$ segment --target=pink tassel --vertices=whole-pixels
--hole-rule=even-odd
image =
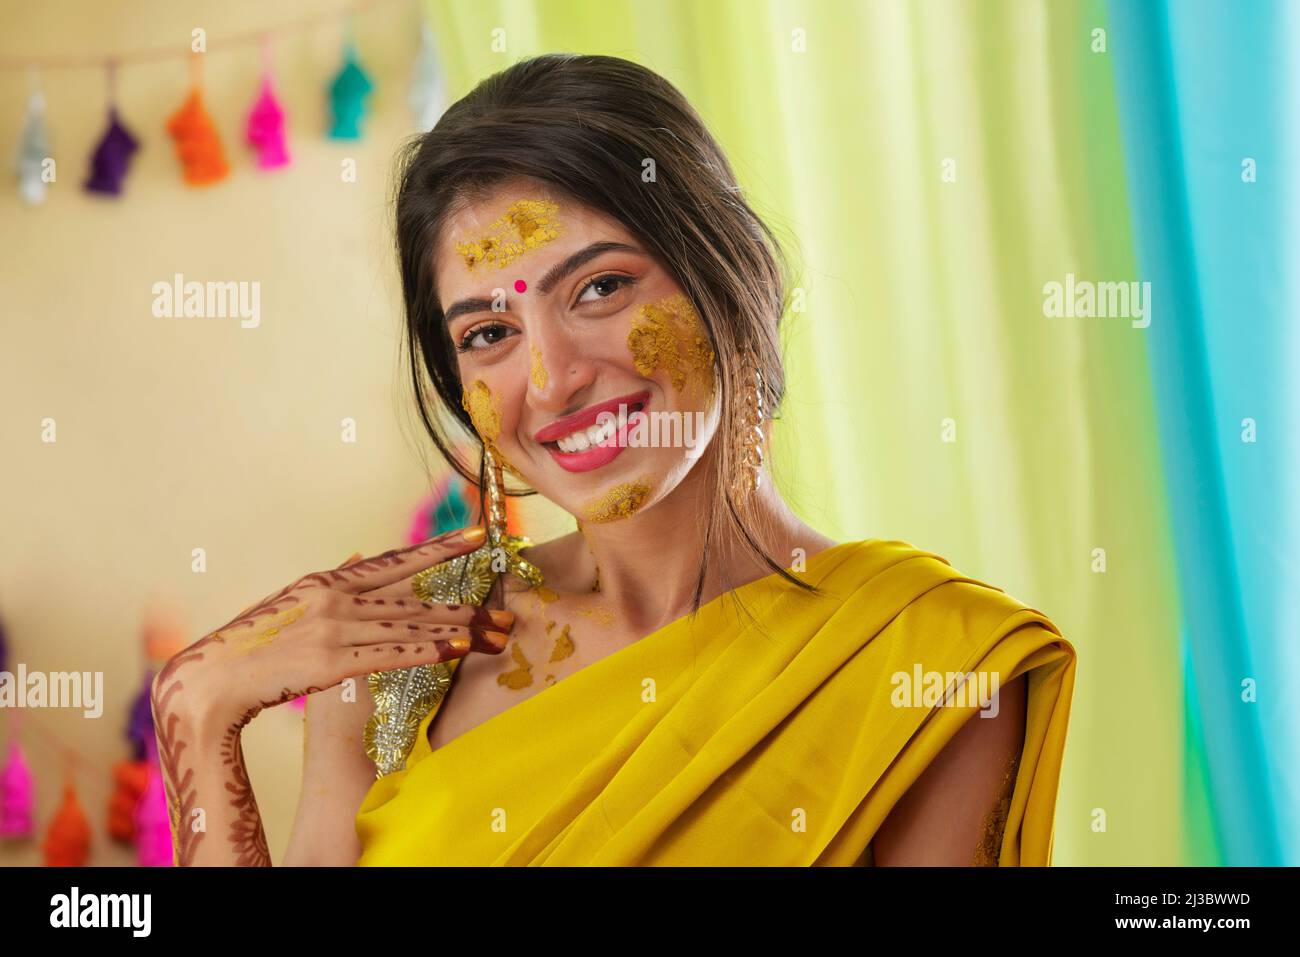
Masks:
[[[20,744],[15,740],[11,745],[9,756],[4,768],[0,770],[0,838],[11,840],[30,838],[34,833],[34,784],[32,775]]]
[[[173,865],[173,850],[166,795],[161,773],[156,763],[150,762],[146,787],[137,807],[135,816],[137,859],[140,866],[149,867],[164,867]]]
[[[258,167],[265,170],[280,168],[289,165],[290,157],[287,151],[284,124],[284,111],[275,97],[270,76],[266,75],[263,79],[260,95],[254,104],[247,120],[246,139],[258,152]]]
[[[174,865],[174,856],[169,811],[164,783],[162,779],[155,741],[151,738],[147,743],[146,763],[147,767],[146,786],[134,813],[135,837],[138,865],[146,867],[164,867]]]

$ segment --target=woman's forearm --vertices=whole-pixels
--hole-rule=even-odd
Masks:
[[[176,866],[272,866],[257,803],[244,761],[241,738],[242,730],[257,711],[232,721],[190,702],[180,703],[177,683],[156,688],[153,702],[161,768],[167,794]]]
[[[482,623],[480,608],[411,600],[413,574],[476,550],[485,538],[481,527],[454,531],[412,546],[307,575],[267,597],[169,659],[152,684],[151,700],[177,865],[271,866],[271,861],[259,811],[242,753],[241,731],[260,711],[376,671],[434,664],[462,657],[474,649],[500,654],[511,622]],[[395,598],[367,597],[372,591]]]

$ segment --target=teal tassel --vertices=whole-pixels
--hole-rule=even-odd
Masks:
[[[361,137],[360,123],[366,112],[366,99],[373,91],[373,84],[357,60],[355,47],[350,42],[345,49],[345,58],[343,67],[332,83],[330,91],[332,112],[334,121],[329,134],[330,138],[344,140],[355,140]]]

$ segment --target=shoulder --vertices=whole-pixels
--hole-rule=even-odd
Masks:
[[[861,539],[835,546],[840,550],[851,549],[846,555],[853,573],[865,582],[882,576],[891,582],[911,587],[902,589],[917,601],[942,611],[959,611],[996,617],[1023,611],[1041,613],[994,582],[970,573],[941,553],[918,547],[907,541],[882,539]]]
[[[954,866],[998,864],[1006,818],[1025,742],[1027,696],[1026,680],[1023,675],[1001,687],[996,697],[998,708],[993,716],[972,715],[934,758],[891,811],[873,838],[876,865],[907,865]]]
[[[1001,588],[960,570],[941,555],[903,541],[871,539],[843,543],[810,562],[808,581],[822,589],[823,598],[840,606],[845,619],[868,625],[872,634],[914,648],[940,671],[966,670],[965,662],[982,661],[997,650],[996,661],[1027,656],[1052,644],[1073,659],[1074,649],[1044,612]]]

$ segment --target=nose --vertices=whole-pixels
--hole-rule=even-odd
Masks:
[[[542,412],[558,415],[574,411],[581,406],[583,394],[595,381],[596,365],[564,324],[551,317],[544,317],[531,324],[527,331],[530,360],[528,395],[530,404]]]

